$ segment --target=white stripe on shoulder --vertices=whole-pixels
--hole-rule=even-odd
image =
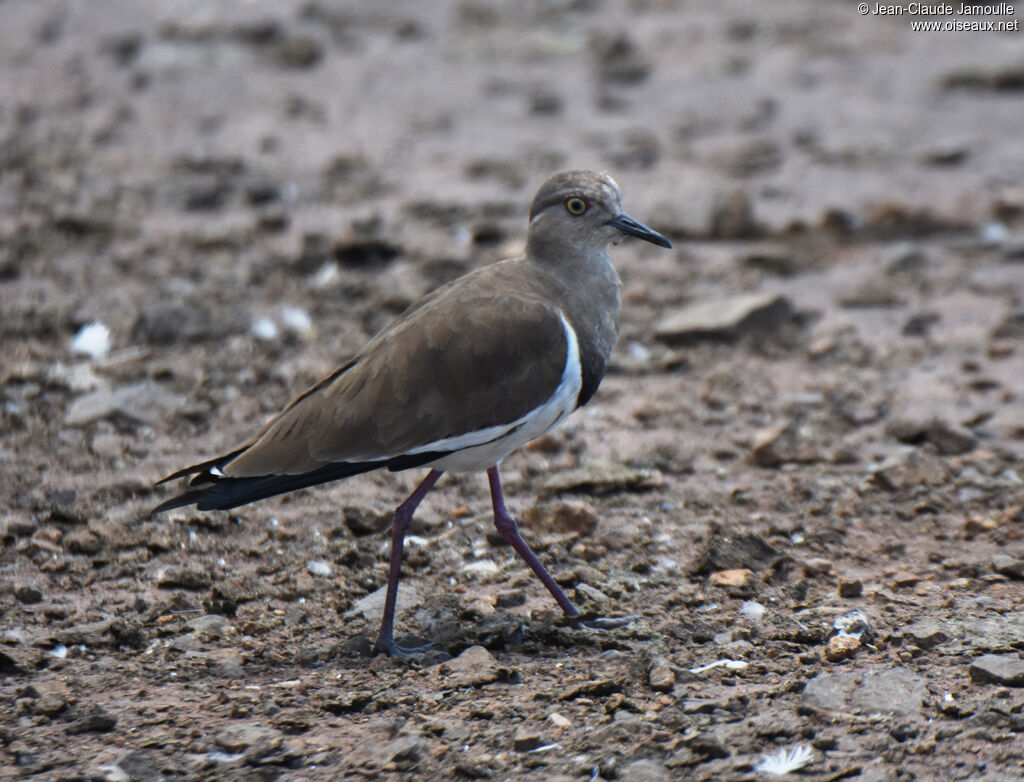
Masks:
[[[461,471],[485,469],[495,464],[512,451],[548,431],[574,410],[582,385],[582,372],[578,339],[574,330],[562,312],[559,312],[565,334],[567,346],[565,364],[561,380],[551,397],[541,405],[512,422],[442,439],[411,450],[407,454],[427,453],[433,451],[454,451],[433,464],[437,469]]]

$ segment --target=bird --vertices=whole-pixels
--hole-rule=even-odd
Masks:
[[[153,514],[193,504],[200,511],[232,509],[277,495],[379,469],[399,471],[425,467],[430,471],[393,513],[388,583],[381,624],[373,650],[390,656],[416,653],[425,647],[405,648],[394,641],[394,622],[404,539],[416,508],[445,472],[487,472],[495,527],[541,581],[570,621],[582,616],[525,541],[505,503],[499,471],[503,457],[546,433],[595,396],[619,333],[620,279],[610,260],[610,246],[629,236],[671,249],[670,240],[623,212],[619,185],[607,174],[580,169],[556,174],[542,184],[531,203],[525,253],[478,268],[428,293],[371,339],[361,351],[298,396],[243,445],[223,455],[176,471],[157,484],[190,477],[185,491],[153,508]]]

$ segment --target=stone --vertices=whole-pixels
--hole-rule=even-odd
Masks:
[[[776,467],[785,463],[813,463],[821,460],[822,456],[815,443],[817,439],[807,426],[794,421],[762,429],[755,434],[754,445],[751,452],[751,457],[755,464],[765,467]]]
[[[244,754],[248,757],[255,758],[262,757],[276,750],[280,746],[282,739],[282,732],[272,727],[248,723],[232,725],[216,734],[213,738],[214,744],[229,754]]]
[[[28,605],[38,604],[43,598],[43,592],[36,584],[23,584],[15,588],[14,593],[17,600],[22,603]]]
[[[964,427],[947,422],[937,417],[921,420],[898,418],[890,421],[886,427],[887,434],[902,442],[916,445],[925,442],[931,442],[942,455],[956,455],[968,452],[976,446],[976,439],[972,433]]]
[[[525,511],[522,518],[523,524],[538,533],[554,533],[561,534],[570,533],[584,535],[592,534],[598,524],[599,519],[597,511],[592,504],[584,501],[566,501],[562,502],[536,504]]]
[[[850,635],[837,635],[828,640],[823,652],[823,658],[830,662],[836,662],[852,657],[855,653],[862,645],[860,638]]]
[[[203,635],[215,637],[220,637],[226,632],[229,626],[228,619],[222,615],[214,614],[209,614],[192,618],[183,624],[185,629],[198,635]]]
[[[888,491],[901,491],[942,484],[946,481],[947,471],[941,461],[934,455],[918,449],[912,449],[888,457],[872,472],[871,479],[876,485]]]
[[[623,782],[668,782],[670,776],[665,766],[654,759],[642,758],[628,763],[618,771],[617,778]]]
[[[1016,580],[1024,580],[1024,559],[1005,554],[994,554],[991,559],[992,571]]]
[[[660,471],[648,469],[634,469],[622,464],[602,461],[589,464],[583,467],[558,473],[546,480],[542,486],[544,491],[550,493],[561,493],[574,492],[591,494],[600,496],[620,492],[636,492],[659,488],[664,485],[665,479]]]
[[[511,674],[509,670],[501,666],[491,653],[483,646],[472,646],[463,651],[460,655],[439,665],[437,673],[445,685],[452,688],[467,687],[477,687],[493,682],[509,678]]]
[[[858,598],[862,596],[863,592],[863,582],[859,579],[840,577],[837,582],[837,587],[838,595],[843,598]]]
[[[922,649],[930,649],[948,640],[949,636],[938,622],[932,619],[920,619],[903,630],[903,636]]]
[[[377,590],[356,601],[346,615],[350,616],[361,615],[369,621],[378,621],[383,612],[386,595],[386,586],[382,586]],[[420,605],[424,599],[413,584],[404,583],[398,591],[396,602],[397,612],[401,614]]]
[[[68,735],[78,735],[91,732],[104,733],[113,730],[117,723],[117,717],[108,713],[101,706],[94,705],[71,722],[65,729]]]
[[[168,390],[158,383],[150,380],[145,380],[137,383],[112,389],[102,389],[80,396],[73,401],[66,414],[65,421],[69,426],[84,426],[95,421],[114,416],[119,416],[133,423],[153,425],[160,422],[163,418],[184,405],[185,398]]]
[[[652,689],[660,691],[671,691],[676,681],[676,676],[669,663],[663,658],[659,657],[654,659],[648,673],[648,683]]]
[[[709,577],[709,584],[716,587],[746,589],[751,588],[754,584],[754,574],[751,570],[744,568],[733,569],[713,572]]]
[[[655,334],[658,339],[669,344],[684,344],[706,340],[731,341],[750,334],[767,335],[793,317],[793,307],[786,298],[777,293],[754,293],[739,295],[723,299],[702,300],[665,315],[655,327]]]
[[[972,681],[980,683],[989,683],[1013,687],[1024,687],[1024,660],[1015,655],[1007,655],[987,654],[974,660],[969,667],[969,671]]]
[[[538,730],[527,725],[519,725],[515,731],[513,739],[513,747],[516,752],[528,752],[548,743],[542,733]]]
[[[803,700],[810,707],[834,712],[871,714],[876,713],[916,717],[920,715],[927,692],[927,681],[903,666],[874,671],[859,671],[819,675],[808,681],[803,693]]]

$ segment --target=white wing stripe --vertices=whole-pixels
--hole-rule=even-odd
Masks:
[[[489,427],[460,435],[451,436],[410,450],[405,453],[411,455],[433,451],[444,452],[457,451],[489,444],[514,434],[535,419],[543,416],[546,411],[557,412],[556,417],[539,432],[529,434],[525,442],[535,438],[553,426],[575,408],[575,401],[583,384],[578,341],[575,332],[561,312],[560,317],[565,333],[567,345],[566,361],[561,380],[553,395],[543,404],[511,423]],[[506,453],[518,447],[520,443],[511,447]]]

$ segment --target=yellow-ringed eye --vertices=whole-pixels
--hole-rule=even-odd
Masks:
[[[569,213],[575,216],[582,215],[588,209],[589,205],[585,200],[579,197],[568,197],[564,203],[566,208]]]

